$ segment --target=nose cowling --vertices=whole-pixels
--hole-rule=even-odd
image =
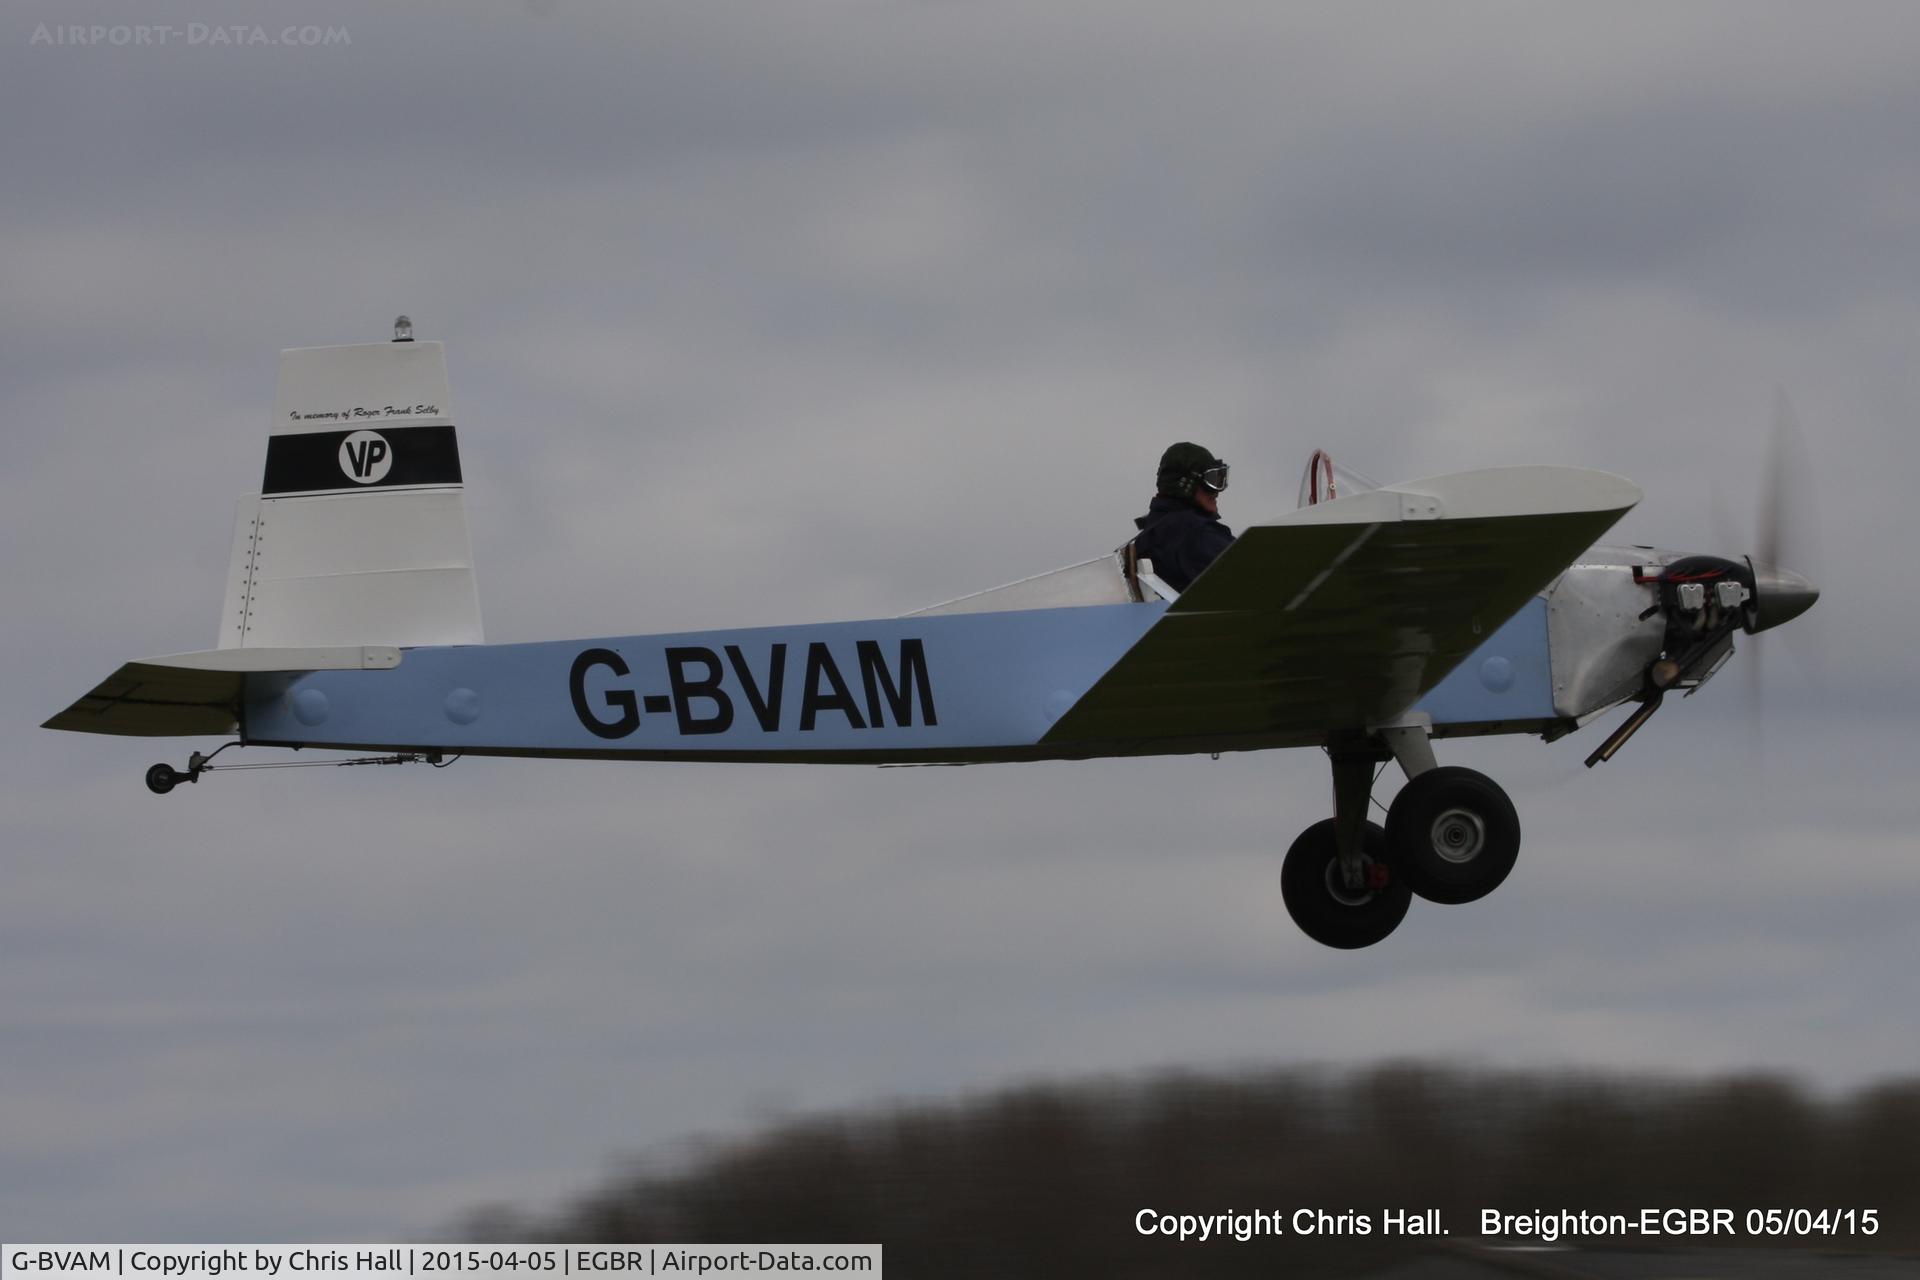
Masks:
[[[1754,577],[1754,599],[1745,629],[1751,634],[1776,627],[1805,613],[1818,600],[1819,592],[1808,579],[1790,571],[1761,562],[1750,561]]]

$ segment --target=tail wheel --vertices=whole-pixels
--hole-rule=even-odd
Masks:
[[[1283,864],[1281,882],[1284,905],[1297,926],[1317,943],[1340,949],[1355,949],[1373,945],[1391,934],[1407,913],[1412,893],[1405,881],[1389,869],[1387,834],[1378,824],[1367,823],[1364,839],[1365,885],[1349,889],[1339,863],[1335,821],[1328,818],[1305,829],[1289,849]]]
[[[1489,777],[1464,767],[1438,767],[1415,776],[1398,794],[1389,809],[1386,834],[1391,860],[1413,892],[1432,902],[1455,904],[1474,901],[1495,890],[1506,878],[1515,864],[1521,839],[1517,813],[1505,792]]]
[[[149,790],[158,796],[169,793],[180,780],[181,776],[165,763],[156,763],[147,770],[145,776],[145,783]]]

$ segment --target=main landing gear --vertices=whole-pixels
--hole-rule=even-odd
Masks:
[[[1289,849],[1282,867],[1282,895],[1289,913],[1305,934],[1326,946],[1354,950],[1374,944],[1392,933],[1410,908],[1411,890],[1405,878],[1393,875],[1388,863],[1386,831],[1376,823],[1365,823],[1357,860],[1341,859],[1336,819],[1325,819],[1307,828]],[[1359,883],[1349,883],[1347,871],[1353,860],[1358,862]]]
[[[1502,883],[1515,865],[1520,841],[1519,818],[1504,791],[1492,779],[1470,769],[1436,766],[1424,724],[1383,728],[1367,738],[1330,745],[1336,816],[1307,827],[1289,850],[1282,868],[1282,896],[1290,916],[1309,937],[1330,947],[1352,949],[1373,945],[1396,929],[1415,895],[1434,902],[1456,904],[1481,899]],[[1389,807],[1385,828],[1366,820],[1377,765],[1397,758],[1409,780]]]
[[[1487,776],[1463,767],[1439,767],[1412,777],[1389,807],[1386,836],[1391,855],[1414,893],[1429,901],[1451,904],[1469,903],[1489,894],[1503,882],[1516,862],[1521,837],[1517,815],[1506,793]]]

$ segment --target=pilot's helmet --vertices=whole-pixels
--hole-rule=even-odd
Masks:
[[[1204,447],[1190,442],[1180,442],[1169,447],[1162,455],[1157,475],[1157,491],[1162,494],[1190,499],[1199,486],[1217,493],[1227,489],[1229,466]]]

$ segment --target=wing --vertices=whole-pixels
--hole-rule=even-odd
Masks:
[[[1051,729],[1046,741],[1097,744],[1102,751],[1169,739],[1193,739],[1195,748],[1311,742],[1393,721],[1615,523],[1642,495],[1633,483],[1607,473],[1572,468],[1516,467],[1462,473],[1380,489],[1300,510],[1249,529]]]

